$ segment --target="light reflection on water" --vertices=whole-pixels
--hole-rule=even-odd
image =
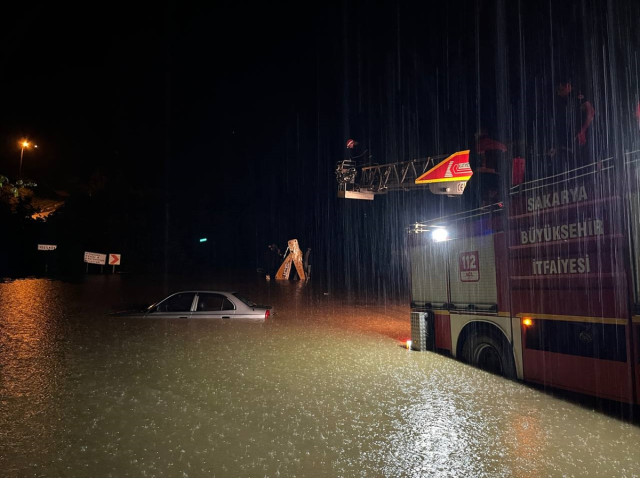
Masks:
[[[352,303],[335,291],[326,292],[310,283],[267,284],[254,276],[203,280],[176,278],[93,277],[77,283],[31,279],[0,284],[0,405],[0,467],[4,476],[527,476],[633,476],[639,474],[640,428],[568,403],[434,354],[410,352],[399,347],[398,340],[410,335],[407,303]],[[278,314],[265,324],[222,321],[139,320],[106,318],[105,314],[138,303],[150,303],[173,291],[194,288],[238,289],[256,302],[274,304]]]

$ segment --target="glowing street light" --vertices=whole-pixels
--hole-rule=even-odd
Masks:
[[[19,172],[19,179],[21,182],[21,175],[23,156],[24,150],[25,148],[29,148],[31,146],[29,142],[25,140],[24,140],[20,143],[21,147],[20,165]],[[36,148],[38,147],[37,145],[33,145],[35,149]]]

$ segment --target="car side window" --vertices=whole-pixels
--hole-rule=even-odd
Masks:
[[[223,310],[223,303],[226,298],[220,294],[200,293],[198,300],[197,311],[219,311]]]
[[[225,297],[222,306],[222,310],[226,311],[229,310],[235,310],[235,306],[234,305],[229,299]]]
[[[196,293],[181,293],[173,296],[162,302],[159,306],[159,311],[164,312],[189,312],[191,308],[195,294]]]

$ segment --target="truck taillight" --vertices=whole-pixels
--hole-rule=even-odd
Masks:
[[[270,316],[270,311],[268,308],[265,312],[265,318],[264,316],[265,322]]]

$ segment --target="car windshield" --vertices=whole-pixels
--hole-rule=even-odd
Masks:
[[[240,300],[249,307],[255,307],[258,305],[245,297],[238,293],[233,293],[234,296]]]

